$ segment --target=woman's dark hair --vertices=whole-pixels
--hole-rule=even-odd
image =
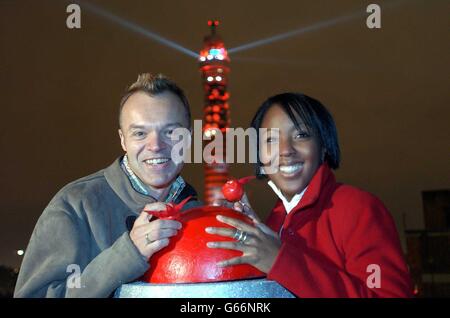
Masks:
[[[340,151],[335,123],[332,116],[326,108],[318,101],[306,95],[298,93],[283,93],[268,98],[258,109],[252,121],[251,126],[257,131],[257,152],[256,175],[261,177],[260,170],[262,165],[260,161],[259,152],[259,130],[265,115],[270,108],[276,105],[280,106],[286,113],[292,121],[297,129],[301,130],[298,119],[299,117],[308,130],[309,133],[317,137],[321,148],[325,150],[325,156],[324,161],[333,169],[338,169],[340,162]]]

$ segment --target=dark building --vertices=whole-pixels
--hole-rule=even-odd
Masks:
[[[424,211],[425,230],[406,230],[407,253],[407,257],[415,287],[415,292],[418,297],[450,297],[450,190],[440,190],[436,191],[423,191],[422,195]]]
[[[15,286],[18,274],[18,271],[16,270],[3,265],[0,265],[0,298],[9,298],[13,297],[14,288]]]

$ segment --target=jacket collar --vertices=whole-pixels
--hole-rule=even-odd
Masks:
[[[142,210],[145,205],[156,201],[155,199],[149,196],[142,194],[138,192],[133,188],[129,179],[120,166],[121,158],[119,157],[108,167],[104,171],[104,175],[108,184],[113,190],[120,199],[129,207],[131,211],[138,213]]]
[[[326,163],[323,163],[318,169],[311,180],[307,187],[307,189],[300,201],[297,205],[292,211],[292,213],[303,209],[314,204],[318,201],[320,195],[323,195],[327,188],[334,185],[336,183],[334,174]],[[281,200],[278,200],[274,208],[274,212],[282,212],[287,213]]]
[[[295,194],[291,199],[292,200],[289,200],[285,197],[280,189],[276,186],[274,182],[270,180],[269,182],[268,180],[268,184],[279,198],[282,202],[286,212],[288,213],[292,211],[298,204],[301,200],[303,196],[307,189],[307,187],[300,193]]]

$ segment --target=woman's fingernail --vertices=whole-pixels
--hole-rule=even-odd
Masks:
[[[207,227],[206,229],[205,227],[205,232],[209,233],[213,233],[213,229],[211,227]]]
[[[209,242],[205,245],[207,245],[207,247],[212,248],[215,246],[215,243],[211,242]]]
[[[222,221],[224,220],[223,216],[221,215],[217,215],[216,218],[217,220]]]

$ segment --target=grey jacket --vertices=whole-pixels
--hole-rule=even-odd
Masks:
[[[41,215],[34,229],[23,260],[15,289],[14,297],[110,297],[121,284],[135,280],[144,274],[149,266],[146,259],[141,255],[130,239],[129,232],[136,218],[146,204],[152,202],[152,199],[135,191],[120,166],[120,157],[111,166],[67,185],[58,192]],[[196,195],[195,190],[188,183],[175,201],[178,202],[189,195]],[[193,200],[186,205],[184,209],[200,205],[199,201]]]

